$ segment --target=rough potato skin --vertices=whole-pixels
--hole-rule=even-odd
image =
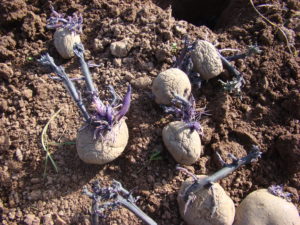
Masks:
[[[173,92],[183,97],[186,89],[186,93],[188,97],[189,96],[191,91],[191,84],[188,77],[184,72],[179,69],[175,68],[172,68],[162,72],[154,79],[152,87],[152,93],[154,94],[156,103],[158,104],[162,104],[169,105],[174,96],[172,95],[172,91]]]
[[[235,220],[234,225],[266,225],[270,224],[275,225],[300,225],[300,218],[296,207],[291,203],[281,198],[269,193],[267,189],[260,189],[249,194],[241,203],[238,207]]]
[[[74,56],[74,54],[73,47],[75,43],[81,43],[81,40],[79,35],[73,33],[67,29],[64,29],[63,28],[56,30],[56,32],[54,34],[54,45],[56,49],[63,58],[68,59]]]
[[[181,216],[185,220],[188,225],[232,225],[234,219],[235,213],[235,209],[234,204],[230,197],[226,194],[224,190],[218,183],[212,184],[213,192],[211,188],[203,188],[195,192],[196,198],[194,201],[189,204],[185,214],[184,213],[185,202],[183,196],[187,189],[193,182],[192,178],[188,178],[182,185],[179,192],[177,199]],[[205,178],[206,176],[202,175],[198,178]]]
[[[162,132],[163,141],[166,147],[171,154],[177,162],[181,164],[190,165],[197,161],[200,156],[202,152],[201,141],[199,135],[196,130],[192,131],[186,127],[186,123],[180,121],[170,122],[167,126],[165,126]]]
[[[121,120],[118,124],[114,126],[110,132],[105,136],[106,140],[104,142],[100,139],[95,140],[93,139],[94,131],[92,127],[88,126],[84,128],[79,130],[77,135],[76,144],[77,151],[80,159],[89,164],[96,164],[101,165],[109,162],[117,158],[124,150],[127,144],[129,136],[128,132],[128,128],[126,124],[125,120]]]
[[[217,76],[223,71],[223,67],[221,59],[218,52],[214,46],[210,43],[206,41],[202,40],[198,40],[195,45],[195,49],[191,52],[191,56],[194,66],[194,70],[199,73],[200,73],[201,78],[205,80],[208,80]]]

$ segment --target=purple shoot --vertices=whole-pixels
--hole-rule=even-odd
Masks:
[[[81,14],[77,15],[75,12],[72,17],[70,16],[69,15],[66,19],[64,14],[61,14],[54,10],[54,9],[51,5],[51,11],[52,11],[51,16],[47,21],[47,25],[45,26],[49,29],[57,29],[62,28],[67,29],[72,32],[77,34],[82,33],[82,28],[83,18]]]
[[[103,105],[99,102],[99,98],[95,97],[93,97],[93,103],[95,110],[95,112],[92,118],[93,125],[95,126],[94,137],[95,139],[101,137],[103,137],[106,131],[110,131],[125,115],[128,111],[130,107],[131,91],[131,86],[129,85],[127,89],[127,92],[123,100],[123,103],[119,105],[115,105],[119,99],[116,97],[117,95],[112,87],[110,87],[110,90],[113,95],[113,99],[112,103],[108,104],[101,106]]]
[[[114,126],[118,124],[128,111],[130,107],[131,90],[131,86],[129,85],[125,96],[122,103],[120,103],[121,99],[112,86],[109,86],[109,89],[113,97],[111,103],[104,104],[98,96],[98,92],[93,83],[91,75],[87,64],[84,58],[84,49],[82,44],[74,44],[74,52],[78,57],[80,61],[83,77],[87,85],[87,90],[91,97],[92,101],[92,105],[94,109],[94,113],[91,117],[88,113],[77,91],[75,86],[72,82],[72,79],[69,78],[62,67],[56,66],[52,57],[47,54],[41,57],[39,61],[44,65],[50,66],[53,71],[59,76],[54,78],[55,80],[62,81],[66,86],[69,92],[74,100],[77,104],[81,111],[85,119],[88,124],[94,127],[94,139],[100,138],[104,137],[107,131],[111,131]]]
[[[120,182],[113,180],[112,186],[106,187],[101,187],[99,182],[96,181],[92,186],[92,192],[88,191],[86,187],[83,188],[83,193],[92,199],[92,225],[98,225],[99,221],[99,217],[105,217],[105,213],[109,211],[114,210],[121,206],[123,206],[127,208],[135,214],[147,224],[152,225],[157,225],[157,223],[153,220],[140,209],[135,203],[138,200],[134,198],[130,192],[123,188]]]
[[[180,167],[177,167],[177,169],[192,177],[194,181],[186,190],[184,196],[184,197],[186,204],[189,204],[191,199],[190,195],[191,195],[198,190],[205,188],[211,188],[213,183],[214,183],[226,177],[241,166],[245,164],[248,164],[256,160],[261,157],[261,153],[258,147],[258,146],[253,145],[252,147],[252,151],[246,156],[239,159],[231,155],[230,159],[231,158],[233,162],[230,164],[224,164],[224,167],[218,171],[211,175],[205,178],[200,179],[198,178],[193,174]],[[224,162],[223,159],[222,162]]]
[[[196,105],[194,97],[192,95],[187,99],[177,94],[173,93],[174,97],[172,100],[172,106],[163,106],[164,111],[167,113],[173,114],[173,116],[177,119],[182,121],[186,123],[187,127],[191,129],[191,131],[196,130],[201,135],[203,135],[202,125],[198,122],[200,120],[202,115],[209,115],[204,111],[200,112],[196,110]]]
[[[131,101],[131,87],[132,86],[128,85],[127,92],[123,100],[121,108],[117,114],[116,116],[116,120],[118,121],[122,119],[129,110]]]
[[[274,195],[282,198],[290,202],[291,201],[292,193],[286,192],[284,192],[283,187],[283,185],[271,185],[268,189],[269,192]]]

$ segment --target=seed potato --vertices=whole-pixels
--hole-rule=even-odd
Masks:
[[[177,162],[181,164],[190,165],[197,161],[200,156],[202,152],[201,141],[199,135],[195,130],[193,131],[189,128],[187,128],[186,123],[181,121],[174,121],[165,126],[162,132],[163,141],[166,147],[170,153]]]
[[[218,183],[214,183],[211,188],[203,188],[195,191],[194,194],[196,197],[187,207],[185,214],[184,212],[186,203],[184,200],[184,195],[187,189],[193,182],[192,178],[188,178],[182,185],[179,192],[177,199],[181,216],[185,221],[189,225],[232,225],[234,219],[235,213],[235,209],[234,204],[230,197],[226,194],[224,190]],[[206,176],[202,175],[198,178],[205,178]]]
[[[128,128],[126,123],[124,119],[114,126],[110,132],[105,135],[106,140],[98,139],[94,140],[94,130],[91,126],[87,126],[84,128],[80,129],[77,135],[76,144],[77,151],[80,159],[89,164],[96,164],[101,165],[109,162],[117,158],[124,150],[127,144],[129,136],[128,132]]]
[[[210,43],[206,41],[202,40],[198,40],[195,44],[195,49],[191,52],[191,56],[194,67],[194,70],[199,73],[200,73],[201,78],[205,80],[208,80],[217,76],[223,71],[223,65],[220,57],[218,52],[214,46]]]
[[[69,30],[68,29],[60,28],[54,33],[54,45],[56,49],[63,58],[68,59],[74,56],[74,54],[73,47],[75,43],[81,43],[81,40],[79,35],[73,32],[73,33]]]
[[[267,189],[260,189],[249,194],[240,204],[237,209],[234,225],[300,225],[300,218],[297,209],[293,204],[289,202],[284,199],[269,193]]]
[[[183,95],[189,96],[191,91],[191,84],[188,77],[182,70],[176,68],[172,68],[160,73],[154,80],[152,86],[152,93],[154,94],[156,103],[158,104],[162,104],[169,105],[174,97],[172,93],[173,92],[181,96],[185,96]]]

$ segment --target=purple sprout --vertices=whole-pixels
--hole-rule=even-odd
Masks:
[[[112,86],[109,86],[109,90],[113,97],[108,103],[104,104],[99,97],[98,92],[93,83],[90,71],[88,66],[84,59],[84,49],[82,44],[75,44],[74,49],[75,55],[79,58],[84,79],[87,85],[87,92],[91,97],[92,101],[91,104],[93,108],[93,113],[91,116],[84,105],[79,93],[76,88],[76,87],[72,81],[75,79],[70,79],[68,75],[65,72],[62,66],[57,66],[54,61],[52,57],[48,54],[43,55],[38,61],[44,65],[49,66],[52,70],[59,77],[50,77],[55,80],[62,81],[65,85],[71,96],[76,103],[83,115],[86,123],[94,127],[94,139],[102,138],[105,136],[106,132],[111,131],[114,126],[118,124],[128,111],[130,107],[131,99],[131,85],[128,86],[127,91],[123,100],[121,99]]]
[[[268,192],[274,195],[282,198],[290,202],[291,201],[292,193],[286,192],[284,192],[283,187],[283,185],[272,185],[268,188]]]
[[[193,178],[193,183],[188,187],[187,188],[184,194],[185,206],[185,211],[186,211],[189,205],[195,198],[194,193],[201,189],[206,188],[211,188],[213,184],[214,183],[226,177],[241,166],[245,164],[248,164],[256,160],[261,157],[261,153],[258,147],[259,146],[254,145],[252,146],[252,150],[247,156],[240,158],[241,159],[235,157],[231,154],[229,154],[229,156],[232,160],[232,164],[226,164],[221,158],[219,154],[217,154],[218,158],[220,159],[221,163],[223,166],[223,168],[211,175],[207,177],[200,179],[186,169],[179,166],[176,167],[176,169]]]
[[[73,16],[69,16],[65,18],[65,14],[63,13],[58,13],[58,12],[54,10],[53,6],[51,6],[51,16],[47,21],[47,25],[45,26],[49,29],[57,29],[62,28],[67,29],[72,32],[77,34],[82,33],[82,28],[83,18],[81,14],[77,15],[76,13],[73,13]]]
[[[203,135],[203,130],[201,125],[198,121],[201,119],[202,115],[208,115],[204,110],[200,112],[196,110],[196,104],[193,95],[192,95],[187,99],[177,94],[173,93],[174,98],[171,101],[173,105],[171,106],[162,106],[164,111],[167,113],[171,114],[177,119],[186,123],[186,126],[191,129],[191,131],[197,130],[196,131],[201,135]]]
[[[120,207],[123,206],[127,208],[135,214],[147,224],[150,225],[157,225],[157,223],[147,215],[135,204],[138,198],[133,198],[132,193],[123,188],[121,183],[117,181],[113,180],[112,186],[106,187],[101,187],[99,181],[96,181],[92,186],[92,193],[85,187],[83,189],[83,193],[92,199],[92,225],[99,225],[99,218],[105,218],[107,213]]]

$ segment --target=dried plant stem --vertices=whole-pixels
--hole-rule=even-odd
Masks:
[[[48,145],[49,145],[47,141],[47,133],[49,125],[55,118],[59,113],[62,109],[63,108],[61,108],[51,116],[49,120],[45,126],[42,131],[41,140],[42,146],[44,151],[46,152],[45,167],[43,176],[45,177],[47,169],[47,165],[48,159],[49,158],[56,172],[58,172],[58,168],[50,153],[48,149]]]
[[[274,27],[276,27],[281,33],[284,37],[286,43],[289,51],[292,55],[294,55],[292,49],[291,49],[289,41],[284,31],[276,24],[272,22],[261,13],[257,10],[252,0],[249,0],[251,5],[257,14],[263,18],[265,20],[271,25]]]

